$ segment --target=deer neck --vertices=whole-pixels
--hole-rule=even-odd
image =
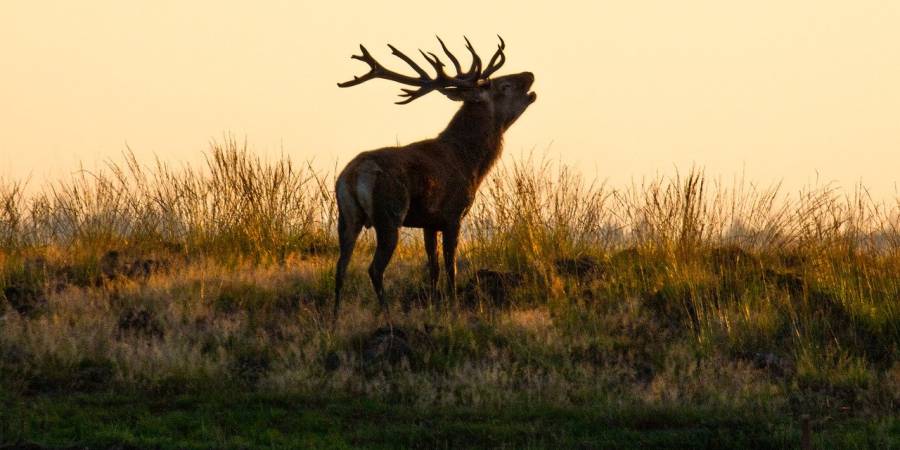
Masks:
[[[444,131],[438,136],[438,140],[451,146],[459,158],[461,165],[472,173],[476,187],[501,154],[503,129],[497,122],[493,109],[488,102],[465,102],[452,119]]]

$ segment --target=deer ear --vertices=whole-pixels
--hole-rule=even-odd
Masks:
[[[440,90],[445,96],[454,101],[473,102],[482,102],[487,100],[489,90],[480,86],[479,87],[467,89],[462,88],[446,89]]]

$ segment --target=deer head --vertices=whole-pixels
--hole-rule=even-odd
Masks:
[[[404,99],[395,103],[402,105],[407,104],[433,91],[439,92],[452,100],[478,105],[489,110],[501,132],[510,126],[536,99],[536,94],[529,91],[534,79],[533,73],[527,72],[503,76],[493,79],[489,78],[505,63],[505,42],[498,36],[500,42],[496,51],[485,69],[482,65],[482,61],[466,37],[466,47],[472,55],[472,62],[468,70],[463,71],[459,61],[449,50],[441,39],[437,38],[444,52],[456,70],[456,76],[449,76],[444,69],[445,65],[435,53],[418,50],[433,68],[436,74],[432,76],[408,56],[393,46],[388,44],[393,54],[405,62],[416,72],[417,76],[404,75],[387,69],[373,58],[365,46],[360,45],[361,55],[353,55],[352,58],[367,63],[370,68],[369,72],[344,83],[338,83],[338,87],[351,87],[376,78],[388,80],[417,88],[402,88],[400,96]]]

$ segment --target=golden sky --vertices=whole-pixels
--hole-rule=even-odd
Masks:
[[[406,69],[384,46],[390,42],[411,54],[418,48],[437,50],[436,33],[463,57],[462,34],[468,35],[484,58],[493,52],[498,32],[506,40],[508,63],[499,73],[534,71],[539,99],[507,134],[506,158],[530,151],[580,167],[583,173],[620,184],[645,175],[666,174],[695,165],[727,178],[740,173],[764,183],[783,179],[790,189],[818,180],[849,186],[861,180],[879,194],[893,194],[900,160],[900,1],[834,0],[679,1],[663,0],[555,2],[396,2],[31,0],[3,0],[0,9],[0,177],[42,179],[68,174],[83,160],[88,167],[118,156],[128,146],[144,159],[156,154],[168,161],[198,162],[209,141],[231,132],[262,154],[285,153],[298,160],[313,158],[324,167],[346,162],[358,151],[435,136],[458,106],[435,93],[405,106],[394,106],[399,86],[381,80],[344,90],[334,84],[366,71],[365,64],[348,59],[362,42],[383,62],[396,69]]]

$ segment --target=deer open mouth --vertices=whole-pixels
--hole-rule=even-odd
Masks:
[[[537,98],[537,94],[533,91],[528,93],[529,103],[533,103],[536,99]]]

